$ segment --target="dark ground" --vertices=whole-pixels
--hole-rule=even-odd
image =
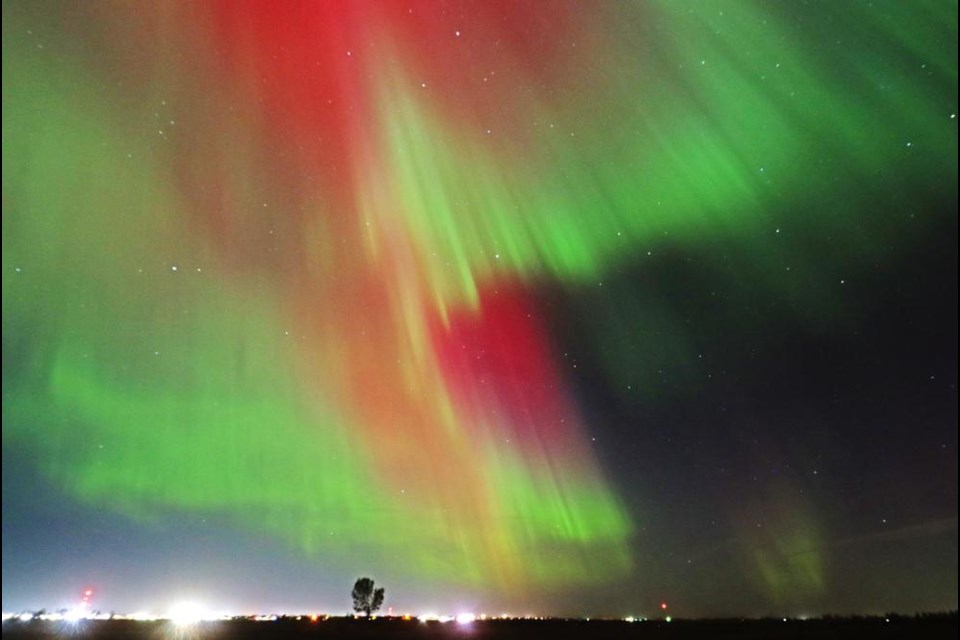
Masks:
[[[608,638],[681,639],[770,638],[806,638],[823,639],[846,638],[948,638],[955,640],[958,636],[957,614],[914,617],[877,618],[798,620],[743,620],[648,622],[557,620],[478,621],[468,625],[450,623],[386,620],[369,621],[337,618],[317,622],[290,620],[255,622],[244,620],[202,623],[191,627],[175,627],[170,622],[84,621],[79,625],[60,622],[3,622],[4,638],[40,639],[45,638],[107,638],[139,640],[158,640],[167,638],[224,640],[235,638],[301,639],[314,638],[394,638],[407,640],[456,638],[466,640],[528,638],[587,638],[597,640]]]

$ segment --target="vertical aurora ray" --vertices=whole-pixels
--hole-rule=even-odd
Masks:
[[[262,3],[227,2],[139,7],[78,5],[56,11],[4,6],[3,224],[4,438],[36,449],[43,472],[80,498],[145,520],[186,509],[223,513],[241,525],[269,531],[318,558],[375,559],[415,576],[509,589],[596,582],[629,572],[634,521],[603,474],[535,303],[539,284],[587,287],[662,246],[700,247],[726,242],[761,290],[790,295],[803,287],[768,276],[786,261],[804,264],[795,247],[756,239],[772,227],[827,228],[862,247],[851,268],[867,263],[897,231],[896,220],[862,220],[844,185],[857,181],[892,190],[903,172],[932,181],[956,181],[956,127],[938,96],[957,74],[929,36],[956,22],[955,6],[927,4],[905,23],[879,20],[860,32],[847,29],[860,18],[850,7],[830,7],[831,16],[793,16],[786,7],[746,4],[556,5],[551,15],[509,1],[443,12],[430,3],[291,3],[279,11]],[[641,314],[604,291],[598,328],[626,344]],[[877,37],[907,50],[904,59],[929,64],[925,74],[861,62]],[[820,584],[816,558],[782,569],[760,557],[770,582]],[[791,20],[806,20],[844,41],[826,56],[821,38],[788,37]],[[836,202],[788,220],[772,216],[780,202]],[[636,364],[612,353],[608,369],[616,381]],[[829,277],[838,259],[805,265],[812,278]],[[842,89],[851,74],[863,83],[857,100]]]

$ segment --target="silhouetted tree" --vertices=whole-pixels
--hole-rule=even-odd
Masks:
[[[356,612],[362,612],[369,616],[381,607],[384,599],[384,588],[374,588],[374,581],[368,577],[357,578],[352,591],[353,607]]]

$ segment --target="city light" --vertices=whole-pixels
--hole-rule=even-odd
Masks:
[[[86,617],[88,613],[84,607],[77,607],[67,611],[63,616],[63,620],[70,622],[77,622],[82,619]]]
[[[168,616],[169,620],[177,626],[190,626],[198,623],[209,617],[208,612],[198,604],[194,602],[182,602],[173,606],[170,610]]]
[[[448,615],[439,615],[435,613],[427,613],[418,616],[418,620],[422,622],[438,622],[445,623],[450,622],[456,619],[454,616]]]
[[[47,623],[56,623],[52,627],[59,635],[68,629],[70,634],[84,633],[83,621],[124,621],[143,622],[166,621],[177,628],[166,631],[183,640],[213,632],[230,637],[229,628],[200,623],[253,623],[298,622],[308,626],[312,623],[335,619],[366,627],[374,617],[356,616],[352,614],[294,613],[218,613],[194,601],[183,601],[170,608],[166,615],[158,615],[144,611],[131,613],[90,611],[82,606],[70,609],[3,612],[2,618],[5,625],[30,624],[40,628]],[[407,613],[381,618],[388,621],[407,621],[416,620],[422,623],[439,623],[450,628],[463,627],[458,633],[470,635],[481,630],[470,628],[474,623],[490,622],[494,630],[507,627],[519,621],[582,621],[603,625],[613,623],[645,623],[652,621],[671,623],[673,619],[670,615],[654,618],[636,615],[613,618],[606,617],[558,618],[533,615],[505,615],[501,616],[463,612],[452,615],[430,612],[415,616]],[[777,616],[776,619],[789,624],[802,618]],[[739,622],[747,624],[753,621],[768,622],[770,618],[756,619],[740,618]],[[891,617],[876,616],[873,621],[891,622]],[[695,625],[699,622],[697,618],[686,618],[684,624]],[[817,619],[817,615],[808,615],[803,619]],[[377,627],[382,631],[391,627]]]

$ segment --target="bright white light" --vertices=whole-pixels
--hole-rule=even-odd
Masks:
[[[636,621],[636,618],[633,616],[627,616],[629,617],[625,617],[624,620],[625,622],[632,623]]]
[[[194,602],[182,602],[172,607],[167,617],[177,626],[189,626],[201,622],[207,616],[207,612],[198,604]]]
[[[418,616],[418,620],[421,622],[437,622],[446,623],[459,619],[449,615],[440,615],[433,613],[426,613]]]
[[[472,613],[462,613],[456,616],[456,620],[458,624],[464,625],[472,623],[476,620],[477,616]]]
[[[19,619],[24,622],[28,622],[32,620],[34,616],[33,615],[32,613],[27,612],[20,614]]]
[[[63,619],[69,622],[77,622],[83,618],[87,617],[87,613],[82,607],[78,607],[68,611],[64,614]]]

